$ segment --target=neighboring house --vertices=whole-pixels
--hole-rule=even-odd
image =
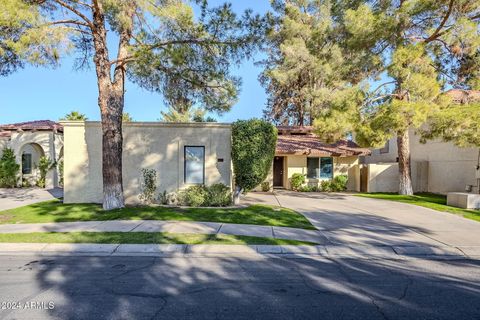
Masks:
[[[134,204],[139,202],[139,195],[142,190],[142,169],[155,169],[157,173],[157,193],[176,191],[191,185],[222,183],[228,186],[232,186],[231,138],[231,125],[218,123],[172,123],[150,122],[125,122],[123,126],[123,184],[125,200],[127,204]],[[65,138],[64,195],[64,203],[101,203],[103,198],[102,171],[102,137],[101,122],[63,122]]]
[[[26,182],[34,186],[39,176],[37,165],[40,157],[46,156],[58,163],[63,157],[63,127],[58,123],[48,120],[35,121],[11,124],[0,125],[0,156],[2,153],[3,149],[7,147],[13,149],[17,159],[17,163],[21,165],[20,173],[21,181]],[[46,183],[47,188],[55,187],[59,185],[59,177],[56,167],[47,174]]]
[[[348,175],[349,179],[347,189],[353,191],[359,191],[360,187],[360,183],[359,156],[370,154],[370,150],[365,148],[361,148],[352,141],[342,140],[332,144],[323,143],[313,132],[313,127],[309,126],[278,126],[278,137],[275,156],[271,173],[268,179],[275,188],[282,188],[291,189],[290,179],[294,173],[300,173],[305,175],[307,184],[311,186],[318,186],[322,180],[329,180],[338,175]]]
[[[476,176],[476,170],[479,163],[479,148],[460,148],[449,142],[444,142],[439,139],[428,141],[424,144],[420,143],[418,136],[412,128],[409,132],[410,136],[410,146],[412,169],[412,181],[414,192],[429,192],[443,194],[456,191],[464,192],[469,185],[473,192],[478,191],[478,186]],[[396,137],[388,141],[383,148],[374,150],[370,156],[362,157],[361,162],[365,165],[362,172],[362,191],[375,192],[398,192],[399,181],[398,176],[398,155]],[[445,92],[452,98],[454,102],[463,103],[480,100],[480,91],[455,90]]]

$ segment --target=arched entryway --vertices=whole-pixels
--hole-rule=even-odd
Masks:
[[[27,143],[22,146],[19,154],[21,169],[20,169],[22,180],[22,186],[32,186],[36,184],[38,177],[38,170],[37,166],[41,157],[45,156],[45,153],[43,149],[39,144],[35,143]]]

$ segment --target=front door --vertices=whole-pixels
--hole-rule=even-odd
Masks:
[[[273,186],[276,187],[283,187],[283,183],[284,165],[284,157],[276,157],[278,156],[274,157],[273,170]]]

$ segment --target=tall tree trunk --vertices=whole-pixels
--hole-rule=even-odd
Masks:
[[[99,94],[98,99],[98,103],[100,108],[102,121],[102,164],[103,186],[103,209],[108,210],[124,207],[123,187],[122,178],[122,160],[123,146],[122,123],[122,116],[124,104],[124,89],[123,91],[125,69],[123,64],[116,66],[114,74],[114,81],[112,81],[111,68],[108,52],[104,10],[100,1],[93,1],[93,27],[92,32],[95,51],[94,56],[94,61],[96,70],[98,90]],[[126,46],[129,40],[128,35],[131,35],[131,29],[126,36],[123,32],[120,36],[119,51],[118,55],[123,59],[126,54]]]
[[[103,145],[102,160],[103,188],[103,210],[109,210],[124,207],[122,172],[123,134],[122,133],[122,117],[124,102],[123,88],[118,89],[116,86],[109,86],[99,96],[99,103],[101,107],[102,127],[102,147]]]
[[[411,161],[409,141],[409,134],[408,129],[404,132],[397,133],[398,159],[399,157],[399,194],[404,195],[413,195],[413,190],[411,176]]]

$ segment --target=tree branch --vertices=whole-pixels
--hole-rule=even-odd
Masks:
[[[47,23],[46,25],[50,25],[67,24],[73,24],[88,27],[90,27],[87,23],[76,20],[57,20],[59,21],[55,21]]]
[[[59,5],[70,11],[75,14],[83,20],[84,20],[87,25],[88,25],[93,31],[94,27],[91,21],[83,14],[78,10],[77,9],[61,0],[52,0],[55,2]]]
[[[439,32],[441,31],[441,30],[445,25],[452,12],[453,8],[454,0],[450,0],[448,9],[446,13],[436,30],[426,39],[424,41],[427,43],[432,41],[444,33]]]

